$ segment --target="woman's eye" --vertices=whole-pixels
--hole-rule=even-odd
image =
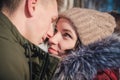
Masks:
[[[71,38],[72,40],[72,36],[70,35],[71,34],[65,33],[64,32],[63,37],[67,38]]]

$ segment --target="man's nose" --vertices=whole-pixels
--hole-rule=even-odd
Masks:
[[[54,32],[54,26],[53,28],[52,23],[47,33],[47,38],[51,38],[53,36]]]

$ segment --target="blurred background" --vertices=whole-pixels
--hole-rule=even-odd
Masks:
[[[105,12],[109,12],[114,18],[115,16],[115,18],[117,25],[118,26],[120,26],[120,0],[60,0],[59,7],[58,5],[59,12],[62,12],[73,7],[77,7],[86,8],[95,9],[99,11]],[[39,47],[41,47],[45,52],[46,50],[46,53],[48,48],[47,43],[42,43],[44,44],[40,44]],[[120,27],[117,27],[116,27],[115,31],[120,34]],[[113,11],[115,12],[112,12]]]
[[[73,7],[89,8],[94,9],[105,12],[116,11],[116,12],[120,12],[120,0],[61,0],[61,4],[60,2],[61,6],[60,5],[59,10],[60,12],[65,10],[68,9],[72,8]]]

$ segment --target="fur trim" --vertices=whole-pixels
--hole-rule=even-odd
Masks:
[[[61,63],[56,71],[55,76],[54,74],[53,80],[93,80],[93,76],[94,78],[95,76],[96,75],[98,70],[102,70],[111,68],[115,68],[120,67],[120,41],[119,37],[116,36],[118,35],[114,35],[112,36],[107,38],[99,42],[97,42],[93,44],[87,46],[83,46],[79,47],[79,49],[75,51],[71,51],[69,56],[66,56],[66,57]]]

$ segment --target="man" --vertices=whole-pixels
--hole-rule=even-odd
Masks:
[[[52,23],[57,19],[58,15],[57,6],[57,1],[59,0],[1,0],[0,3],[0,10],[1,8],[0,15],[0,59],[0,80],[45,80],[50,80],[59,61],[59,58],[48,54],[43,51],[36,46],[43,42],[45,39],[50,37],[53,35],[52,28]]]

